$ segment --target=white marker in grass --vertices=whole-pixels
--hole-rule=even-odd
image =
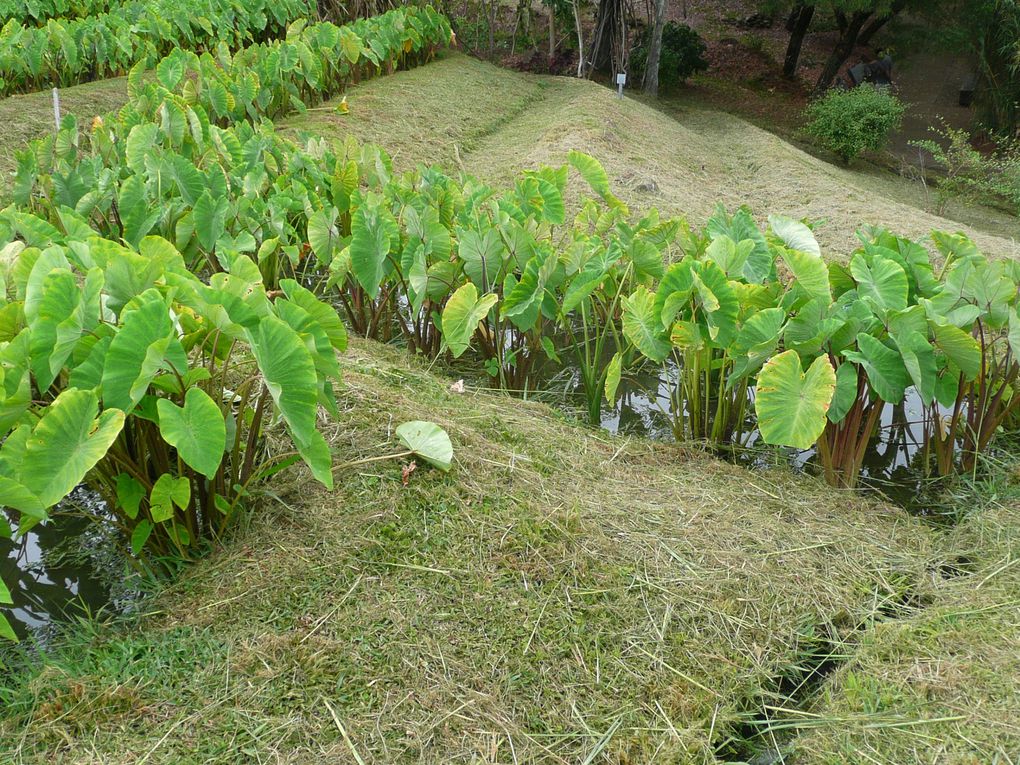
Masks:
[[[616,75],[616,82],[618,86],[618,97],[622,99],[623,97],[623,88],[626,83],[627,77],[626,73],[621,72]]]

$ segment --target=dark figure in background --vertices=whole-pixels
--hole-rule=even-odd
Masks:
[[[891,56],[886,55],[868,62],[862,62],[851,68],[847,72],[850,87],[855,87],[865,82],[881,87],[890,86],[892,82],[892,74],[893,62]]]

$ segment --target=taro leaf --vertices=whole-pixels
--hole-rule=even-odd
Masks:
[[[160,432],[165,441],[177,449],[179,455],[186,464],[211,480],[216,474],[222,460],[226,439],[226,427],[222,412],[210,396],[200,388],[194,387],[187,391],[183,408],[164,398],[158,399],[159,426]]]
[[[653,279],[661,279],[665,271],[662,252],[652,243],[643,239],[635,239],[627,253],[633,263],[635,274],[640,278],[649,277]]]
[[[870,265],[863,254],[857,253],[851,260],[850,266],[852,274],[858,285],[858,292],[863,299],[869,301],[879,313],[902,310],[907,307],[908,293],[909,286],[906,273],[896,261],[878,256],[874,256]]]
[[[706,261],[697,268],[694,280],[695,293],[704,312],[703,317],[707,324],[710,338],[718,345],[724,347],[728,346],[736,332],[736,327],[739,310],[739,301],[724,272],[711,261]]]
[[[570,150],[568,154],[568,162],[600,197],[606,199],[611,196],[608,176],[602,165],[592,156],[575,150]]]
[[[743,277],[743,270],[747,260],[754,248],[755,244],[753,240],[745,239],[738,244],[726,235],[721,235],[713,239],[706,251],[708,258],[712,260],[725,272],[728,277],[736,279]]]
[[[622,363],[623,359],[621,353],[617,352],[614,355],[607,368],[606,378],[604,386],[604,392],[606,400],[610,405],[614,405],[618,388],[621,381],[622,373]]]
[[[977,340],[968,333],[952,325],[931,323],[936,345],[940,351],[962,371],[966,380],[974,380],[980,372],[982,359],[981,348]]]
[[[828,303],[832,301],[829,279],[829,270],[827,265],[820,257],[798,250],[783,250],[782,257],[787,266],[793,274],[797,284],[809,297],[823,300]]]
[[[319,263],[327,267],[332,261],[334,256],[339,249],[340,239],[340,234],[337,224],[338,212],[336,208],[330,208],[330,211],[320,210],[309,216],[307,226],[307,239]]]
[[[339,351],[344,351],[347,346],[348,338],[346,328],[336,311],[327,304],[316,298],[312,292],[290,279],[283,279],[280,284],[289,300],[306,311],[321,327],[333,348]]]
[[[1013,355],[1014,361],[1020,361],[1020,311],[1015,310],[1010,312],[1008,327],[1008,343]]]
[[[837,377],[826,355],[817,357],[805,373],[801,371],[800,356],[790,349],[774,357],[765,364],[758,376],[755,398],[755,409],[758,417],[761,434],[766,443],[808,450],[816,442],[826,426],[826,415],[833,397]]]
[[[123,427],[125,416],[124,412],[117,409],[109,409],[100,414],[98,397],[95,392],[69,389],[63,392],[46,408],[26,444],[19,477],[22,484],[38,498],[42,508],[51,507],[78,485],[97,462],[104,457]]]
[[[122,312],[123,325],[113,338],[105,355],[102,382],[104,406],[130,412],[141,399],[150,383],[159,371],[176,369],[182,375],[187,369],[187,357],[174,331],[165,300],[154,290],[148,290]]]
[[[134,554],[136,555],[140,554],[154,527],[152,523],[147,519],[142,519],[135,527],[131,535],[131,547]]]
[[[191,487],[190,482],[187,478],[181,477],[176,478],[168,473],[163,473],[157,480],[151,491],[149,500],[150,504],[149,512],[154,523],[161,523],[171,520],[174,514],[174,505],[183,511],[188,507],[191,497]]]
[[[693,273],[694,261],[688,258],[682,260],[670,266],[660,283],[655,296],[654,309],[655,316],[660,320],[663,329],[671,326],[678,313],[689,300],[694,288]]]
[[[893,339],[899,350],[904,364],[925,407],[930,405],[934,399],[938,372],[936,362],[934,348],[925,335],[915,331],[909,331],[904,333],[893,335]]]
[[[705,345],[705,340],[700,325],[694,322],[683,320],[679,320],[673,326],[670,333],[670,340],[672,345],[683,352],[696,352],[702,350]]]
[[[117,475],[116,486],[117,503],[129,518],[133,519],[137,517],[140,507],[141,500],[145,498],[147,493],[144,486],[135,478],[126,473],[121,473]]]
[[[821,260],[821,252],[820,247],[811,229],[804,223],[785,216],[771,215],[768,220],[773,232],[782,240],[786,249],[803,253],[813,256],[817,259]]]
[[[475,285],[469,282],[458,288],[448,300],[443,310],[441,324],[444,341],[455,358],[463,354],[467,349],[478,326],[498,300],[498,295],[491,293],[479,297]]]
[[[728,384],[732,385],[737,381],[757,371],[762,365],[776,350],[786,319],[786,312],[781,308],[775,307],[759,311],[751,316],[744,324],[735,338],[731,352],[734,365]]]
[[[860,333],[857,339],[858,351],[846,350],[842,353],[846,358],[862,366],[866,372],[868,380],[875,392],[883,401],[894,404],[901,402],[910,379],[901,355],[874,337],[865,333]]]
[[[319,386],[313,356],[297,332],[281,319],[275,316],[268,316],[259,322],[256,332],[251,335],[253,353],[269,392],[284,418],[298,446],[311,444],[316,432],[316,419]]]
[[[400,442],[410,451],[430,464],[445,472],[450,470],[454,451],[447,432],[432,422],[420,421],[411,421],[403,423],[396,428],[396,434]]]
[[[565,217],[565,207],[561,193],[554,184],[544,178],[536,177],[538,191],[542,201],[541,209],[543,218],[550,223],[557,225],[563,224]]]
[[[561,308],[564,315],[568,314],[572,311],[594,292],[604,281],[608,273],[607,265],[601,258],[592,258],[586,262],[582,269],[572,279],[563,297]]]
[[[652,361],[661,362],[667,357],[671,349],[670,341],[655,310],[655,296],[643,286],[639,286],[633,294],[622,301],[622,323],[624,335],[637,347],[640,352]]]
[[[496,228],[485,229],[484,235],[475,230],[458,230],[458,252],[463,264],[465,274],[480,289],[485,290],[497,283],[501,273],[502,260],[505,250]]]
[[[228,207],[227,199],[221,197],[214,200],[207,189],[197,201],[192,212],[194,227],[200,246],[207,251],[212,251],[225,230],[225,223]]]
[[[351,268],[359,283],[370,298],[375,298],[385,275],[393,240],[399,233],[397,225],[392,215],[384,207],[383,202],[370,194],[357,209],[352,217],[351,229],[352,235],[350,246]]]
[[[827,416],[830,421],[838,424],[845,418],[857,399],[858,387],[858,375],[856,366],[851,363],[842,363],[836,371],[836,384],[833,398]]]

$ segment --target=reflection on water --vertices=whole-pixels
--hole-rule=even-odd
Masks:
[[[14,605],[4,607],[4,613],[21,639],[31,636],[44,640],[54,624],[82,614],[111,609],[111,574],[124,560],[117,561],[111,542],[96,519],[103,517],[104,505],[95,494],[81,487],[51,512],[51,521],[36,526],[17,539],[0,539],[0,577],[10,590]]]
[[[922,403],[914,389],[909,389],[905,401],[898,406],[885,406],[880,425],[881,437],[870,440],[863,462],[861,484],[863,489],[881,492],[886,498],[917,514],[929,516],[933,489],[938,480],[929,475],[923,463],[924,432]],[[677,368],[668,361],[664,367],[646,365],[627,372],[621,380],[615,405],[610,408],[603,399],[601,410],[601,427],[612,433],[642,436],[658,440],[674,440],[671,397],[679,375]],[[754,388],[750,388],[747,408],[748,416],[741,442],[728,450],[717,450],[724,456],[753,469],[785,464],[794,469],[820,473],[815,449],[797,450],[768,446],[761,442],[753,417]],[[583,405],[584,397],[580,374],[569,365],[556,369],[547,386],[565,393],[568,404]]]

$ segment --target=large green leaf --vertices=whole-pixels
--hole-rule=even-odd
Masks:
[[[858,292],[862,299],[871,303],[874,309],[880,314],[890,311],[898,311],[907,307],[909,286],[906,272],[896,261],[876,255],[872,257],[870,264],[863,253],[856,253],[851,260],[850,271],[857,284]]]
[[[973,336],[963,330],[949,324],[942,324],[931,322],[930,325],[934,335],[935,344],[942,353],[960,369],[966,380],[974,380],[980,372],[982,359],[981,346]]]
[[[568,162],[582,177],[595,192],[604,199],[611,196],[608,176],[602,165],[592,156],[575,150],[570,150],[568,154]]]
[[[904,364],[922,401],[926,406],[931,404],[935,396],[938,372],[934,348],[926,336],[916,331],[908,331],[903,333],[893,335],[893,339],[900,352]]]
[[[617,391],[622,377],[622,356],[620,352],[615,353],[608,366],[604,386],[604,392],[606,400],[611,406],[615,404]]]
[[[774,234],[781,239],[786,249],[807,254],[821,260],[821,249],[811,229],[804,223],[785,216],[777,215],[770,215],[768,220]]]
[[[486,316],[498,300],[498,295],[490,293],[479,298],[477,289],[472,282],[467,282],[452,294],[442,312],[441,322],[443,339],[454,357],[458,357],[466,351],[479,324]]]
[[[316,424],[318,393],[318,381],[313,357],[298,333],[285,322],[276,316],[268,316],[261,321],[255,331],[250,334],[254,354],[266,386],[299,446],[310,444],[317,433]]]
[[[733,370],[729,381],[731,385],[735,382],[756,372],[776,350],[786,319],[786,312],[781,308],[775,307],[756,312],[744,323],[733,342],[730,355],[733,360]]]
[[[840,423],[847,415],[857,399],[858,387],[858,375],[856,366],[851,363],[841,363],[836,372],[836,385],[832,401],[827,414],[828,419],[834,423]]]
[[[187,509],[191,498],[191,485],[187,478],[174,476],[164,473],[158,478],[151,491],[149,500],[150,504],[149,512],[154,523],[163,523],[173,519],[175,506],[182,510]]]
[[[396,434],[401,443],[410,451],[430,464],[445,472],[449,470],[452,464],[453,452],[452,444],[447,432],[434,423],[425,421],[412,421],[403,423],[396,428]]]
[[[458,252],[463,264],[465,274],[480,290],[486,290],[498,283],[501,277],[502,260],[505,249],[496,229],[490,228],[483,233],[472,229],[458,230]]]
[[[187,368],[187,358],[174,330],[166,301],[156,290],[148,290],[122,311],[122,326],[113,338],[105,355],[102,382],[102,394],[105,407],[130,412],[142,397],[146,389],[158,372],[162,370],[184,373]]]
[[[214,199],[207,189],[197,201],[192,212],[195,231],[200,245],[205,251],[212,251],[225,230],[225,222],[228,209],[228,201],[222,197]]]
[[[193,387],[186,392],[184,407],[179,407],[167,399],[159,399],[157,404],[160,432],[166,442],[176,448],[182,460],[193,469],[211,479],[215,476],[222,459],[226,443],[226,430],[224,417],[218,406],[201,388]]]
[[[671,349],[671,343],[667,334],[655,309],[655,296],[643,286],[639,286],[634,293],[622,301],[622,323],[624,334],[638,349],[645,356],[655,362],[662,362],[668,355]]]
[[[351,267],[355,277],[369,297],[374,298],[378,293],[380,285],[387,271],[393,240],[400,232],[392,215],[383,207],[383,202],[371,194],[357,209],[352,217],[352,237],[350,245]]]
[[[787,266],[793,274],[797,284],[809,297],[831,302],[832,298],[830,287],[828,265],[819,257],[801,250],[789,250],[783,249],[782,257]]]
[[[813,446],[825,428],[827,413],[836,387],[836,375],[826,355],[817,357],[806,372],[802,372],[800,356],[794,351],[785,351],[766,362],[758,376],[755,398],[755,409],[758,417],[761,434],[766,443],[803,449]]]
[[[95,392],[70,389],[63,392],[47,407],[26,443],[19,478],[21,483],[37,497],[44,508],[53,506],[79,484],[96,463],[103,458],[123,427],[126,414],[118,409],[109,409],[100,414],[98,397]]]
[[[858,351],[845,350],[842,355],[864,368],[870,384],[879,397],[884,401],[895,404],[903,400],[906,388],[910,381],[909,376],[901,355],[874,337],[865,333],[860,333],[857,338]]]

